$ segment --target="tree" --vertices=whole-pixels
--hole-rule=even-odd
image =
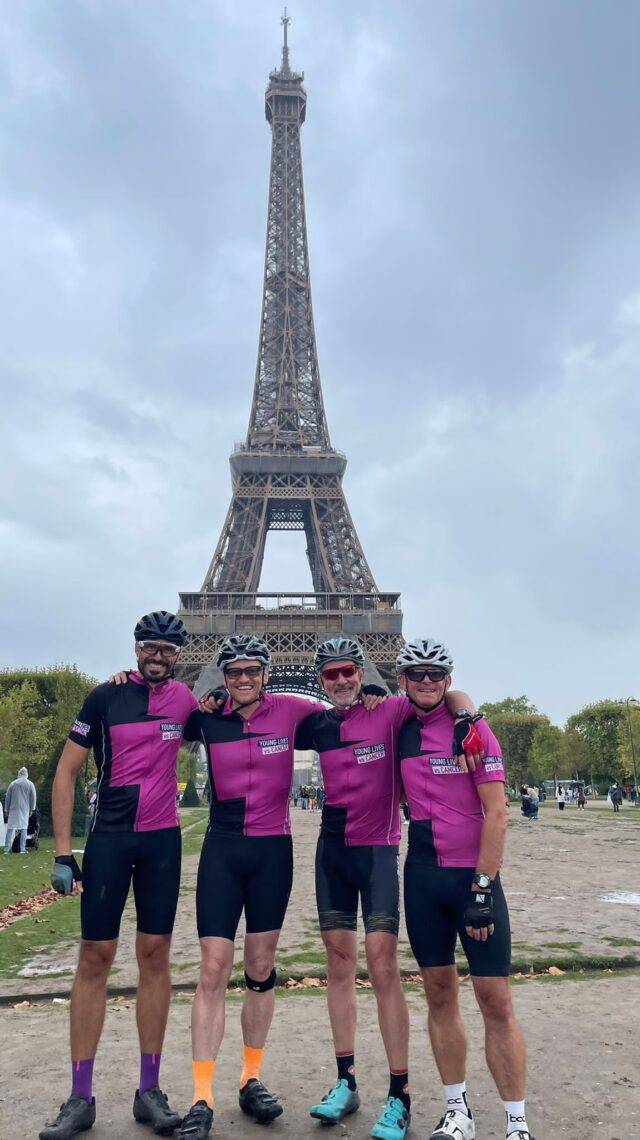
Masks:
[[[635,775],[640,774],[640,708],[630,705],[625,707],[625,715],[620,721],[618,728],[618,760],[624,776],[633,784],[634,778],[634,766],[633,761],[635,755]],[[633,740],[633,754],[631,744],[631,736]]]
[[[608,787],[613,780],[622,780],[624,775],[624,766],[621,762],[619,750],[619,735],[620,725],[625,717],[625,706],[623,701],[603,700],[586,706],[568,719],[567,727],[578,734],[585,743],[585,758],[592,784],[598,783]]]
[[[536,706],[531,703],[525,695],[517,697],[508,697],[498,702],[485,702],[479,707],[479,711],[489,720],[495,716],[505,714],[528,715],[541,715]]]
[[[571,761],[566,749],[565,734],[562,729],[549,723],[543,723],[537,726],[533,734],[529,759],[531,772],[538,781],[551,780],[556,784],[559,779],[569,776],[571,772]]]
[[[195,807],[200,806],[200,801],[194,781],[190,779],[187,783],[181,802],[183,807]]]
[[[56,742],[51,750],[43,777],[42,786],[38,799],[38,807],[40,814],[40,823],[42,835],[49,836],[53,834],[52,802],[52,788],[59,760],[66,742],[66,737]],[[83,836],[88,808],[86,800],[86,788],[84,778],[79,774],[75,784],[74,802],[72,815],[71,832],[72,836]]]
[[[30,778],[37,784],[41,776],[50,744],[49,726],[46,719],[41,713],[37,690],[32,680],[25,679],[13,686],[0,697],[0,780],[5,783],[15,778],[20,767],[25,766],[29,769]]]
[[[550,724],[547,718],[523,695],[515,698],[509,697],[499,702],[485,702],[478,709],[487,718],[501,745],[506,766],[508,783],[513,787],[534,778],[530,762],[530,755],[533,738],[536,730],[542,724]]]
[[[43,777],[51,747],[67,733],[88,693],[95,685],[95,681],[81,673],[74,666],[60,666],[49,669],[0,670],[0,779],[14,776],[16,765],[26,764],[36,785]]]

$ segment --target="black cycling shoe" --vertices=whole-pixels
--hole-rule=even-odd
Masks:
[[[268,1124],[278,1117],[283,1113],[283,1108],[276,1099],[258,1079],[250,1079],[240,1091],[239,1096],[239,1104],[242,1111],[261,1124]]]
[[[46,1125],[39,1133],[39,1140],[68,1140],[78,1133],[90,1129],[96,1120],[95,1097],[89,1102],[79,1096],[71,1095],[61,1107],[55,1122]]]
[[[182,1122],[181,1116],[170,1108],[167,1095],[156,1085],[142,1093],[136,1090],[133,1106],[133,1115],[137,1122],[151,1125],[155,1133],[159,1135],[170,1135]]]
[[[188,1140],[205,1140],[211,1130],[213,1122],[213,1111],[203,1099],[193,1105],[182,1121],[179,1136]]]

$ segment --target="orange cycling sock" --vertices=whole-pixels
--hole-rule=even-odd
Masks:
[[[213,1107],[214,1101],[212,1086],[214,1072],[216,1064],[215,1060],[193,1060],[192,1065],[193,1079],[194,1085],[193,1102],[194,1104],[201,1100],[206,1102],[211,1109]]]
[[[253,1048],[247,1045],[243,1045],[243,1066],[240,1081],[241,1090],[249,1080],[254,1079],[259,1080],[260,1068],[264,1052],[264,1048]]]

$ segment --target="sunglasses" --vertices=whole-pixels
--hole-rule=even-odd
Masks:
[[[426,677],[433,682],[440,682],[444,680],[448,674],[446,670],[440,667],[420,666],[417,666],[404,669],[404,676],[414,682],[422,682]]]
[[[321,675],[322,678],[330,681],[336,681],[341,677],[349,679],[354,677],[357,672],[357,666],[351,663],[343,666],[329,667],[322,670]]]
[[[234,667],[230,667],[224,670],[224,676],[232,680],[239,680],[243,675],[252,680],[257,678],[263,671],[263,666],[250,666],[245,668]]]
[[[141,653],[145,656],[150,657],[158,654],[167,659],[171,659],[175,657],[179,654],[179,647],[151,642],[138,642]]]

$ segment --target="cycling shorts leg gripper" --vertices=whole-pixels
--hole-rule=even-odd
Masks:
[[[315,864],[315,876],[316,896],[320,931],[340,930],[357,931],[358,885],[351,880],[351,865],[343,840],[330,838],[321,833],[318,841]]]
[[[274,967],[266,980],[258,981],[251,978],[245,970],[244,976],[246,988],[257,993],[263,993],[273,989],[276,983],[276,970]]]

